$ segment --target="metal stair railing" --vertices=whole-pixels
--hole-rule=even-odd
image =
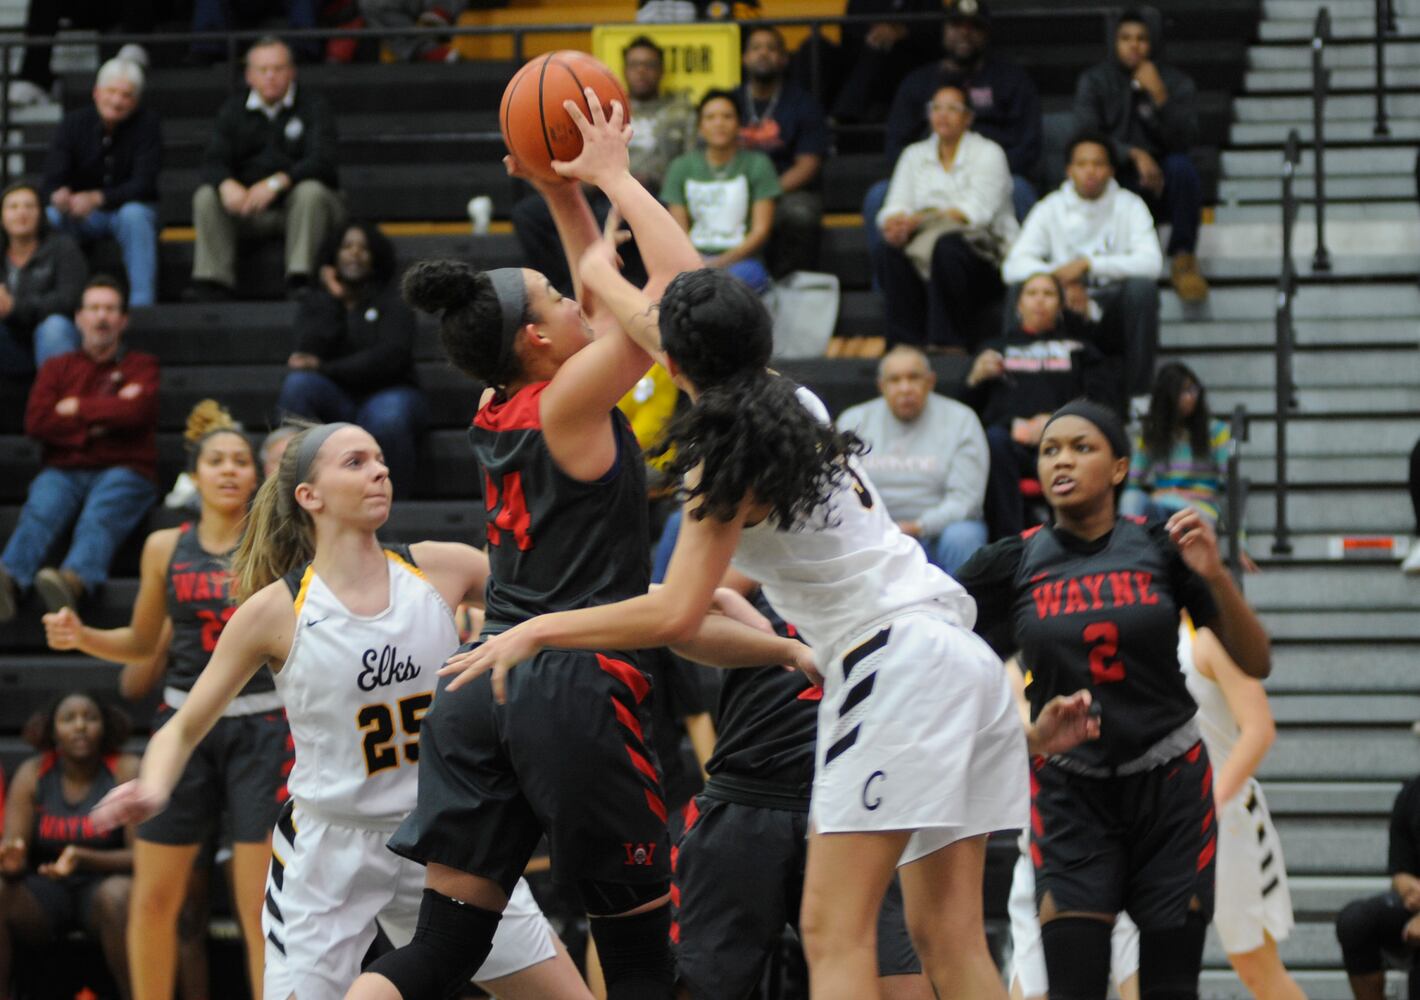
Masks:
[[[1325,138],[1324,129],[1325,107],[1330,81],[1330,70],[1324,66],[1325,49],[1331,35],[1330,9],[1323,5],[1317,12],[1311,46],[1311,60],[1313,100],[1313,166],[1314,172],[1316,245],[1312,262],[1313,272],[1330,272],[1331,261],[1325,238],[1326,197],[1325,188]]]
[[[1276,362],[1275,385],[1275,460],[1276,464],[1275,485],[1276,521],[1272,552],[1278,555],[1289,555],[1292,551],[1287,516],[1287,435],[1289,413],[1296,408],[1296,390],[1293,371],[1293,356],[1295,337],[1292,308],[1297,282],[1292,254],[1293,230],[1298,208],[1294,185],[1296,172],[1300,161],[1301,141],[1296,128],[1288,133],[1282,168],[1282,257],[1277,289],[1277,302],[1275,316],[1275,354]]]

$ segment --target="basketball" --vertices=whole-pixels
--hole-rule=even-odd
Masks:
[[[584,91],[585,86],[593,88],[609,118],[612,100],[620,101],[624,107],[626,122],[630,122],[630,111],[625,92],[614,74],[597,59],[581,51],[563,50],[537,57],[523,66],[507,84],[500,106],[500,127],[505,144],[531,175],[544,180],[560,180],[550,164],[554,160],[572,160],[582,149],[582,134],[562,104],[566,100],[573,100],[590,121],[591,113]]]

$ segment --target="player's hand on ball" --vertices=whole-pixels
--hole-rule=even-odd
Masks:
[[[571,161],[554,160],[551,167],[563,178],[579,180],[604,188],[616,178],[629,173],[629,160],[628,145],[632,132],[631,127],[625,123],[625,111],[620,101],[612,101],[609,119],[595,91],[589,87],[584,90],[591,113],[590,122],[572,100],[564,101],[564,108],[582,133],[583,145],[581,153]]]
[[[1034,755],[1047,755],[1063,753],[1085,742],[1099,738],[1100,732],[1100,718],[1097,712],[1092,711],[1093,701],[1090,691],[1082,690],[1071,695],[1055,697],[1044,706],[1028,733],[1028,751]]]
[[[167,806],[168,794],[152,787],[140,778],[126,782],[111,789],[95,807],[90,816],[101,833],[123,826],[141,822],[161,812]]]
[[[1204,579],[1212,579],[1225,570],[1220,556],[1216,534],[1210,523],[1196,509],[1188,508],[1177,512],[1168,519],[1167,528],[1170,537],[1177,547],[1183,560],[1187,566]]]
[[[486,640],[468,650],[455,653],[438,672],[439,676],[454,676],[446,690],[454,691],[485,673],[491,674],[490,678],[495,701],[500,704],[506,703],[506,675],[517,663],[531,658],[541,651],[541,645],[533,639],[525,623]]]

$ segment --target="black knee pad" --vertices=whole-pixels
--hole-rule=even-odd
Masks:
[[[1189,912],[1182,926],[1166,930],[1141,931],[1139,980],[1141,1000],[1197,1000],[1206,930],[1209,920],[1200,912]]]
[[[626,917],[592,917],[589,922],[607,988],[608,1000],[666,1000],[671,996],[674,983],[674,967],[670,947],[670,907],[662,905],[648,911]]]
[[[586,911],[591,917],[617,915],[631,911],[666,896],[670,890],[670,879],[644,884],[628,884],[585,879],[576,882],[576,888]]]
[[[502,914],[458,901],[426,888],[423,894],[416,930],[410,943],[375,960],[365,971],[382,975],[397,988],[403,1000],[443,1000],[468,983],[487,957]]]
[[[1110,974],[1112,925],[1102,920],[1083,917],[1057,917],[1041,924],[1042,945],[1045,953],[1051,1000],[1103,1000],[1107,994]]]

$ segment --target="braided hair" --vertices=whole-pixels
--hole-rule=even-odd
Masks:
[[[440,317],[439,333],[442,345],[451,364],[470,377],[496,387],[504,387],[520,375],[522,365],[515,351],[503,352],[501,307],[492,282],[486,274],[461,261],[444,259],[421,261],[411,266],[402,280],[402,294],[409,306]],[[534,321],[528,307],[522,319],[523,325]]]
[[[664,351],[699,391],[699,399],[673,421],[652,456],[671,455],[667,470],[678,479],[699,467],[699,481],[682,489],[685,499],[700,501],[692,516],[733,520],[745,500],[770,506],[770,516],[784,529],[801,525],[812,511],[826,502],[847,472],[846,459],[867,449],[858,438],[820,422],[798,400],[794,383],[766,369],[772,352],[772,322],[762,302],[747,285],[719,269],[704,269],[680,274],[669,284],[660,303],[659,325]]]

